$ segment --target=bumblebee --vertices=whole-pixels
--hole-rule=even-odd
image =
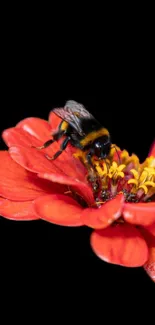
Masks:
[[[83,105],[72,100],[68,100],[63,108],[57,108],[53,109],[53,112],[62,119],[57,131],[53,135],[52,133],[53,138],[44,143],[42,147],[37,147],[37,149],[42,149],[46,148],[54,142],[59,140],[61,137],[66,136],[60,147],[60,150],[54,154],[54,156],[48,159],[55,160],[66,148],[69,142],[73,146],[78,148],[86,152],[86,157],[88,164],[92,165],[92,156],[96,156],[100,159],[105,159],[108,155],[110,151],[111,147],[111,142],[110,135],[107,129],[102,126],[94,117],[93,115],[89,113]]]

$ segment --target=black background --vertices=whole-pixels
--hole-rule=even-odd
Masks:
[[[81,102],[110,130],[113,142],[119,146],[137,154],[143,162],[154,139],[154,75],[152,42],[146,36],[144,45],[142,34],[141,40],[137,35],[134,39],[124,34],[120,36],[116,35],[107,43],[103,42],[100,49],[90,42],[90,46],[86,52],[81,44],[77,45],[76,40],[74,46],[67,42],[56,45],[51,48],[50,39],[43,44],[39,40],[36,46],[34,37],[30,42],[23,36],[16,41],[11,36],[9,40],[10,47],[5,51],[3,65],[4,71],[2,75],[1,130],[11,127],[24,118],[34,116],[47,119],[50,110],[56,106],[63,106],[66,100],[71,99]],[[131,269],[105,263],[96,257],[91,250],[89,240],[91,230],[85,227],[79,228],[71,228],[56,226],[44,221],[20,222],[11,221],[1,218],[0,223],[1,271],[1,279],[7,287],[5,294],[9,293],[9,299],[14,300],[14,295],[16,291],[19,301],[28,294],[31,304],[38,299],[38,309],[42,302],[48,300],[47,295],[49,295],[49,304],[52,299],[62,304],[69,297],[68,309],[73,301],[79,296],[86,301],[89,297],[92,303],[96,301],[104,304],[108,300],[110,305],[121,305],[131,293],[133,305],[142,297],[146,301],[154,285],[142,268]],[[1,139],[1,149],[7,148]],[[98,299],[101,293],[102,300]],[[122,297],[120,302],[118,295]]]

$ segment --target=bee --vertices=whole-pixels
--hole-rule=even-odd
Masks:
[[[42,149],[46,148],[54,142],[65,136],[65,138],[60,146],[60,150],[55,153],[53,157],[49,157],[49,159],[54,160],[64,151],[69,143],[73,146],[85,152],[86,152],[86,159],[88,164],[92,165],[92,158],[94,155],[99,159],[105,159],[108,155],[110,151],[111,147],[111,142],[110,135],[107,129],[102,126],[94,117],[91,113],[87,111],[83,105],[72,100],[68,100],[63,108],[54,108],[53,112],[62,119],[57,131],[53,135],[52,133],[53,138],[44,143],[42,147],[37,147],[37,149]]]

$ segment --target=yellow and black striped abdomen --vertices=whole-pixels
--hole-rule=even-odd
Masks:
[[[80,145],[84,147],[89,145],[89,144],[93,142],[97,139],[103,136],[109,136],[109,133],[107,129],[106,128],[102,128],[98,130],[95,130],[89,133],[84,137],[80,140]]]

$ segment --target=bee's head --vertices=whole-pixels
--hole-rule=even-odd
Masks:
[[[108,155],[110,151],[111,145],[110,137],[106,135],[103,136],[95,140],[93,147],[94,152],[95,156],[96,156],[100,159],[105,159]]]

